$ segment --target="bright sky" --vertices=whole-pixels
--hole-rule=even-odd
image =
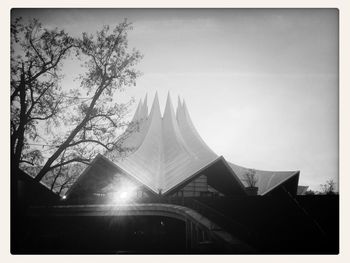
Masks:
[[[150,107],[156,90],[159,94],[161,109],[165,108],[166,96],[169,90],[176,107],[178,95],[185,100],[195,126],[206,143],[219,155],[223,155],[226,160],[242,166],[264,170],[301,170],[300,185],[308,185],[313,189],[318,189],[320,184],[331,178],[338,180],[338,11],[334,9],[151,9],[46,9],[33,10],[15,10],[12,15],[27,18],[38,18],[45,26],[61,28],[76,36],[85,31],[93,33],[106,24],[114,26],[126,18],[133,23],[134,29],[129,35],[129,46],[137,48],[145,55],[138,68],[143,74],[137,82],[137,86],[130,89],[117,99],[122,100],[133,97],[137,100],[148,94]],[[77,63],[67,62],[64,69],[66,76],[62,84],[68,87],[79,84],[71,80],[81,71]]]

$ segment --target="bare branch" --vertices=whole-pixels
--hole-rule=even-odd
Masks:
[[[62,162],[58,164],[51,166],[49,170],[52,170],[58,167],[66,165],[72,163],[76,162],[79,163],[90,164],[91,160],[89,159],[82,158],[76,157],[78,158],[74,158],[67,161]]]
[[[34,163],[26,160],[20,160],[20,163],[26,163],[31,165],[34,166]]]
[[[111,143],[105,144],[100,141],[91,139],[86,139],[82,140],[79,141],[75,142],[74,142],[68,145],[67,148],[70,147],[78,145],[84,143],[93,143],[97,144],[101,146],[107,150],[111,150],[112,149],[108,147],[108,145],[112,145],[113,147],[113,144]]]

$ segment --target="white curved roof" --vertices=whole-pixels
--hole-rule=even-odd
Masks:
[[[254,169],[256,181],[256,187],[258,187],[258,195],[264,195],[290,178],[298,174],[298,171],[268,171],[258,170]],[[231,167],[233,171],[243,183],[245,187],[249,187],[246,179],[246,174],[250,172],[252,169],[247,168],[228,162],[229,166]]]
[[[161,114],[158,97],[156,93],[149,117],[145,112],[147,101],[140,102],[132,121],[140,124],[139,129],[133,133],[124,142],[124,147],[134,147],[133,153],[124,158],[115,158],[113,161],[121,168],[154,191],[164,193],[185,180],[202,168],[210,163],[218,157],[203,141],[195,129],[190,118],[185,104],[179,104],[176,115],[174,111],[170,95],[168,94],[166,105],[163,116]]]
[[[196,130],[192,122],[185,103],[178,100],[178,106],[175,114],[169,93],[168,95],[166,105],[163,116],[161,114],[157,92],[150,112],[148,115],[147,98],[147,94],[144,101],[140,101],[130,126],[126,131],[131,134],[123,143],[122,147],[131,149],[127,156],[116,153],[106,153],[107,159],[156,193],[162,192],[163,194],[175,188],[180,184],[189,179],[203,169],[210,166],[219,159],[224,159],[213,152],[204,142]],[[278,172],[254,170],[257,180],[258,194],[263,195],[267,193],[292,177],[299,174],[299,171],[285,172]],[[246,176],[250,169],[246,168],[224,161],[227,165],[230,174],[238,180],[241,188],[247,187]]]

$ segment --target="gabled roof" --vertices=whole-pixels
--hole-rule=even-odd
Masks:
[[[18,196],[18,201],[22,204],[34,205],[43,204],[49,204],[59,202],[60,198],[59,194],[52,192],[48,186],[41,182],[37,183],[32,176],[23,171],[19,169],[15,173],[16,178],[18,187],[17,192]]]
[[[192,122],[185,102],[178,99],[178,106],[175,114],[169,92],[163,116],[161,114],[157,92],[152,105],[150,114],[148,116],[147,99],[147,94],[144,102],[140,101],[131,123],[138,126],[123,143],[122,147],[130,148],[133,150],[126,157],[118,155],[118,153],[107,153],[106,157],[124,172],[157,194],[160,190],[163,194],[171,191],[184,182],[189,180],[205,168],[215,163],[219,158],[225,167],[225,174],[228,174],[236,180],[240,188],[244,189],[247,184],[245,180],[245,175],[249,169],[226,162],[223,157],[220,157],[209,148],[196,130]],[[262,195],[267,193],[290,178],[299,174],[299,172],[274,172],[255,170],[257,179],[258,193]],[[131,126],[127,130],[133,130]]]

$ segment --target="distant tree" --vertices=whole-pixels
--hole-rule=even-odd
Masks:
[[[47,184],[50,186],[50,190],[60,195],[64,194],[76,180],[85,166],[84,164],[80,163],[72,163],[72,164],[62,166],[61,165],[57,171],[46,174],[42,180]]]
[[[317,193],[315,191],[311,190],[307,190],[305,193],[305,195],[314,195]]]
[[[124,91],[126,87],[134,85],[139,73],[134,67],[143,56],[136,50],[128,51],[127,33],[132,27],[126,20],[118,25],[112,30],[106,25],[94,35],[83,33],[82,38],[78,39],[71,38],[63,31],[45,29],[38,21],[34,20],[28,26],[24,26],[20,20],[15,20],[11,26],[12,45],[11,53],[11,161],[14,169],[18,168],[27,169],[35,175],[35,180],[39,182],[45,177],[45,181],[51,180],[51,190],[63,191],[64,187],[72,181],[71,171],[79,164],[87,165],[99,153],[107,151],[123,151],[122,144],[124,137],[118,137],[119,131],[123,130],[127,124],[124,119],[132,102],[117,104],[113,99],[113,95],[118,91]],[[76,55],[84,64],[86,72],[80,76],[81,84],[73,89],[66,91],[59,86],[61,61],[74,49]],[[38,131],[38,127],[45,128],[45,135]],[[38,143],[43,147],[32,147]]]
[[[256,175],[256,171],[254,169],[250,169],[245,173],[244,177],[244,181],[247,182],[249,188],[250,187],[255,187],[258,180],[257,181]]]
[[[335,189],[336,184],[333,179],[328,179],[330,180],[327,180],[325,184],[322,184],[320,185],[321,189],[321,194],[330,195],[334,195],[336,194]]]

